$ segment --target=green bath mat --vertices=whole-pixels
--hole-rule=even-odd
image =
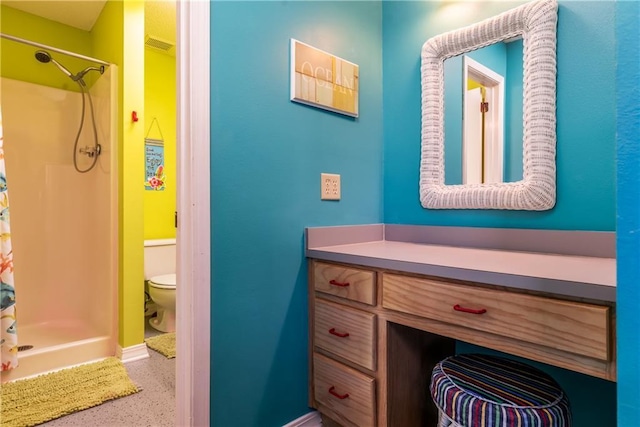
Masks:
[[[162,354],[168,358],[176,358],[176,336],[175,332],[159,335],[145,339],[148,347]]]
[[[102,361],[62,370],[32,378],[1,384],[0,417],[2,427],[14,427],[33,426],[79,411],[102,404],[107,401],[137,393],[139,390],[130,379],[124,366],[120,360],[112,356]]]

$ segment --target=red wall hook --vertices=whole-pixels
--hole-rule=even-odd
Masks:
[[[139,119],[136,111],[132,111],[131,116],[132,122],[138,122]]]

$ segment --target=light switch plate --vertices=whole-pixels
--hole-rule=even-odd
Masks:
[[[321,200],[340,200],[341,196],[341,188],[340,175],[338,174],[321,173]]]

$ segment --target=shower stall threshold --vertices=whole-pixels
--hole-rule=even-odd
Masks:
[[[0,373],[0,382],[6,382],[35,376],[93,361],[115,355],[116,347],[115,337],[98,333],[80,322],[49,322],[33,325],[19,326],[19,346],[33,346],[32,348],[18,352],[19,366],[12,370]]]

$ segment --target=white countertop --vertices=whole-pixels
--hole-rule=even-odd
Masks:
[[[616,285],[616,258],[609,258],[473,248],[380,240],[375,241],[328,246],[308,247],[306,256],[317,259],[361,265],[491,284],[604,301],[615,301]]]
[[[576,282],[596,284],[615,287],[616,269],[615,259],[562,255],[518,252],[498,250],[454,247],[389,241],[377,241],[362,243],[311,248],[312,250],[364,257],[440,266],[515,275],[519,275]]]

